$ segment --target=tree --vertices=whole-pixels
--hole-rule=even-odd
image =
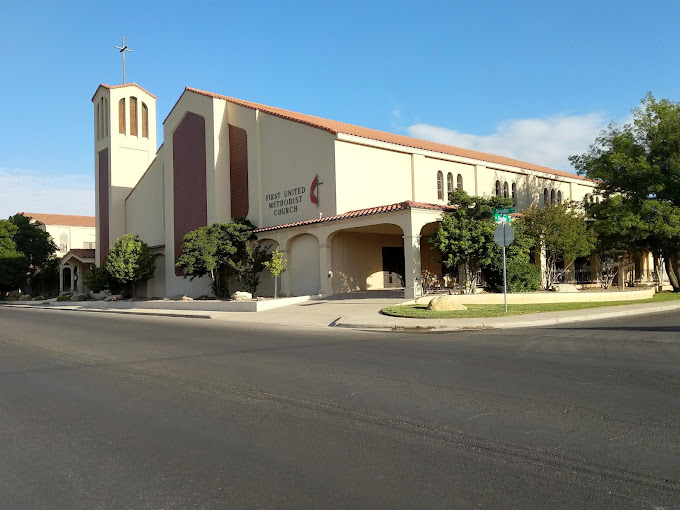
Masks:
[[[0,293],[4,294],[12,290],[18,289],[23,282],[25,282],[29,265],[28,260],[17,248],[15,237],[18,231],[18,227],[8,220],[0,220]]]
[[[508,292],[529,292],[539,290],[541,285],[541,279],[540,268],[531,261],[530,253],[535,244],[534,240],[525,233],[525,228],[521,222],[513,222],[514,240],[506,249],[506,279]],[[503,265],[502,248],[499,246],[492,258],[492,262],[486,270],[486,281],[490,290],[497,292],[503,292]]]
[[[219,298],[229,295],[229,279],[237,274],[230,261],[242,260],[246,252],[246,242],[254,238],[254,225],[247,220],[237,220],[229,223],[217,223],[197,229],[186,234],[182,246],[182,252],[176,264],[183,272],[185,277],[192,279],[208,275],[211,277],[213,294]]]
[[[598,180],[597,192],[603,196],[602,203],[589,207],[594,223],[594,229],[611,238],[616,238],[616,222],[622,217],[625,221],[619,232],[620,241],[611,243],[618,248],[633,252],[651,251],[654,256],[657,276],[663,263],[674,291],[680,291],[680,227],[677,222],[680,217],[680,103],[662,99],[658,101],[649,93],[642,101],[640,106],[633,110],[633,122],[622,127],[612,124],[598,137],[585,154],[573,156],[569,159],[580,174]]]
[[[498,248],[493,238],[496,225],[493,215],[492,209],[512,206],[512,199],[497,197],[488,198],[480,197],[471,197],[465,191],[457,189],[450,193],[450,203],[457,208],[446,215],[437,230],[430,236],[430,240],[442,255],[442,263],[449,269],[463,267],[464,273],[463,292],[470,293],[474,290],[477,270],[490,265]]]
[[[7,220],[18,228],[14,238],[18,251],[22,253],[26,258],[30,267],[31,272],[36,271],[47,263],[50,258],[56,253],[57,247],[50,235],[39,227],[39,224],[31,222],[31,218],[21,214],[17,214],[11,217]]]
[[[59,294],[60,273],[60,259],[56,257],[51,257],[34,272],[30,276],[30,286],[34,297],[39,295],[47,297],[56,296]]]
[[[270,258],[267,250],[262,247],[254,240],[248,240],[244,246],[244,251],[239,259],[231,259],[230,264],[238,278],[243,288],[254,296],[257,296],[257,288],[261,279],[261,274]]]
[[[154,254],[150,247],[144,242],[140,240],[138,236],[133,234],[126,234],[118,239],[106,259],[106,269],[113,279],[123,287],[123,293],[127,296],[132,296],[134,284],[141,281],[145,281],[153,277],[155,270]]]
[[[287,270],[287,261],[284,257],[282,253],[281,254],[278,245],[276,250],[271,253],[269,260],[264,262],[265,267],[268,268],[271,274],[274,278],[274,282],[275,286],[274,291],[274,298],[277,298],[277,285],[278,279],[282,273]]]
[[[106,267],[106,259],[102,267],[95,266],[83,275],[84,283],[91,292],[96,293],[105,292],[113,294],[117,294],[123,290],[120,283],[117,282],[110,274]]]
[[[566,203],[540,208],[534,205],[525,210],[520,220],[526,234],[533,239],[537,251],[545,250],[546,262],[542,278],[545,288],[549,289],[565,271],[569,269],[577,258],[591,254],[595,246],[595,238],[592,232],[587,227],[585,215],[572,205]],[[560,259],[564,262],[563,270],[558,270],[557,264]]]

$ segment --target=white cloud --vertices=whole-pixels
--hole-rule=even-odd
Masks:
[[[566,171],[574,171],[567,159],[569,155],[584,153],[609,122],[600,112],[574,116],[558,115],[542,118],[516,119],[501,122],[493,134],[485,135],[466,134],[456,130],[424,124],[415,124],[408,128],[409,136],[509,157],[532,163]]]
[[[18,169],[6,169],[0,168],[0,218],[5,219],[12,215],[22,211],[62,214],[94,215],[95,204],[94,187],[94,177],[78,175],[47,175],[36,172]]]

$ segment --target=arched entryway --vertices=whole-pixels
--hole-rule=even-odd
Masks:
[[[321,287],[320,282],[320,265],[319,242],[316,236],[306,233],[297,236],[288,241],[287,249],[289,256],[289,266],[287,277],[289,293],[294,296],[309,295],[315,295],[319,293]]]
[[[257,291],[258,296],[273,297],[275,292],[274,279],[269,270],[265,269],[261,274],[261,279]],[[278,242],[272,239],[260,239],[258,242],[259,246],[265,249],[269,254],[276,250],[279,246]],[[281,295],[281,277],[279,277],[276,287],[277,294]],[[287,262],[288,258],[284,252],[284,258]]]
[[[61,288],[62,292],[67,292],[71,291],[72,285],[72,271],[70,267],[64,267],[62,270],[62,286]]]

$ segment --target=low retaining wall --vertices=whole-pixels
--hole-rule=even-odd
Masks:
[[[247,301],[229,301],[207,300],[182,301],[168,300],[138,301],[67,301],[59,302],[53,301],[52,304],[57,306],[76,307],[94,309],[148,309],[190,311],[250,312],[259,312],[308,301],[314,297],[309,295],[284,298]],[[29,305],[39,305],[42,301],[13,301],[6,304]]]
[[[648,288],[624,291],[586,291],[570,293],[550,292],[524,293],[507,293],[507,304],[543,304],[554,303],[587,302],[632,301],[652,298],[655,294],[655,290],[652,286]],[[456,301],[462,304],[504,304],[504,297],[502,293],[482,293],[478,294],[456,295]],[[426,304],[437,295],[420,297],[415,302],[419,304]]]

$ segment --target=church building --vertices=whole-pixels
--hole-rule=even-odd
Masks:
[[[184,278],[175,265],[185,233],[202,226],[244,217],[256,225],[259,242],[280,248],[288,262],[288,271],[282,274],[281,290],[284,295],[332,294],[403,286],[406,298],[420,296],[424,277],[443,279],[442,267],[426,240],[446,212],[448,192],[460,187],[472,195],[500,195],[514,199],[518,212],[532,204],[543,205],[592,197],[595,183],[580,176],[504,157],[412,138],[282,109],[187,87],[162,124],[163,143],[157,150],[156,97],[135,83],[114,86],[101,84],[93,95],[96,187],[96,262],[99,266],[118,237],[130,232],[136,234],[156,251],[156,274],[138,294],[160,297],[183,293],[194,297],[209,293],[209,280]],[[264,276],[259,295],[273,295],[272,279]]]

